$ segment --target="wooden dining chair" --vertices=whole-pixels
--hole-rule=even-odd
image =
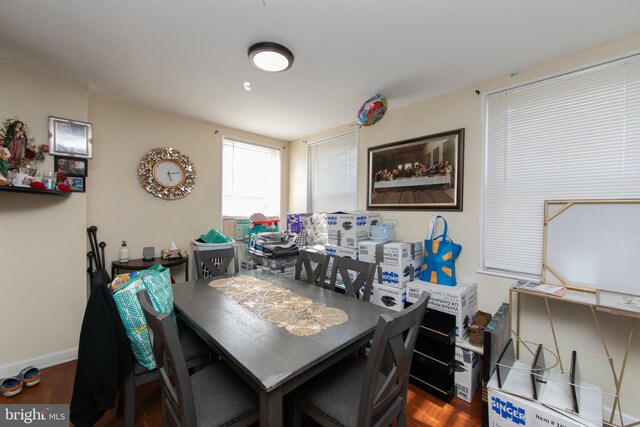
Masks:
[[[430,295],[424,292],[419,300],[409,308],[393,314],[384,314],[380,317],[374,336],[370,355],[367,361],[350,356],[312,379],[295,392],[294,426],[301,426],[303,413],[325,426],[368,427],[386,427],[391,425],[406,426],[406,397],[414,346]]]
[[[223,361],[219,361],[201,370],[190,376],[174,323],[169,314],[161,314],[155,310],[146,291],[142,289],[137,295],[149,327],[153,350],[160,378],[163,421],[164,425],[191,427],[199,425],[214,426],[246,426],[259,421],[259,397],[253,389]]]
[[[370,300],[375,271],[375,264],[343,257],[334,257],[329,285],[330,289],[335,290],[339,276],[344,286],[346,294],[357,299],[360,299],[359,290],[364,285],[364,291],[362,300],[366,302]],[[351,280],[349,273],[350,271],[355,273],[355,279]]]
[[[121,393],[117,411],[118,416],[124,415],[124,426],[131,427],[135,426],[135,410],[136,388],[148,383],[160,379],[160,374],[158,369],[149,370],[136,361],[134,363],[133,370],[125,382]],[[187,369],[207,366],[211,363],[212,359],[217,359],[217,355],[213,351],[188,325],[179,322],[179,326],[177,332],[179,345],[185,361]]]
[[[298,255],[298,258],[295,266],[294,277],[296,280],[300,280],[302,275],[303,267],[305,272],[306,282],[322,287],[328,287],[326,280],[327,271],[330,259],[329,255],[309,251],[305,250],[301,250]],[[312,263],[316,265],[314,269]]]
[[[227,274],[228,268],[233,260],[236,273],[239,270],[238,265],[238,261],[235,259],[234,248],[224,248],[222,249],[214,249],[201,251],[195,250],[194,255],[197,278],[200,279],[208,277],[213,277]]]

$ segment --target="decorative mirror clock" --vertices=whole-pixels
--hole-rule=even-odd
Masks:
[[[197,176],[195,168],[189,157],[172,148],[155,148],[147,153],[142,159],[138,168],[138,173],[141,186],[147,191],[157,197],[167,200],[172,200],[184,198],[193,188],[197,179]]]

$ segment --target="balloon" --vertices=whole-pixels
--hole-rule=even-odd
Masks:
[[[383,117],[387,110],[388,104],[387,100],[384,96],[376,95],[366,101],[359,109],[357,117],[359,124],[363,126],[370,126],[378,122]]]

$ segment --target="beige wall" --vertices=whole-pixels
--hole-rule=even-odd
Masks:
[[[0,353],[0,376],[17,373],[25,364],[16,370],[12,363],[54,354],[55,360],[75,358],[74,349],[77,345],[86,296],[85,237],[87,202],[87,194],[75,193],[67,197],[18,193],[0,193],[0,218],[3,247],[0,258],[0,298],[2,309],[0,313],[0,336],[3,342]],[[16,116],[28,125],[30,134],[37,144],[46,144],[48,139],[48,116],[52,115],[84,121],[87,117],[87,90],[84,84],[53,76],[6,63],[0,62],[0,118]],[[38,164],[39,170],[52,169],[52,159]]]
[[[366,209],[367,148],[382,144],[465,127],[463,212],[440,212],[448,220],[451,237],[462,244],[463,249],[456,263],[458,277],[475,280],[479,283],[479,308],[493,313],[503,302],[508,302],[508,289],[515,280],[478,273],[480,252],[483,154],[483,128],[482,123],[483,93],[538,78],[559,73],[637,51],[640,41],[640,33],[569,57],[522,70],[515,77],[504,76],[404,108],[389,111],[382,120],[373,126],[361,128],[359,133],[358,198],[358,209]],[[600,354],[604,353],[589,310],[560,304],[552,304],[551,310],[557,318],[557,331],[563,347]],[[292,142],[290,209],[294,211],[306,211],[306,199],[302,191],[306,191],[306,168],[301,165],[306,161],[307,151],[305,141],[314,141],[345,130],[344,126]],[[396,235],[397,239],[418,241],[425,238],[429,221],[434,212],[394,211],[381,211],[382,219],[399,219]],[[526,301],[523,311],[527,314],[523,323],[526,330],[524,337],[551,345],[551,336],[544,306],[538,301]],[[619,370],[630,324],[629,320],[599,313],[599,317],[608,326],[607,339]],[[628,365],[623,390],[623,411],[640,417],[640,397],[636,397],[634,380],[640,373],[637,338],[630,359],[637,361]],[[606,360],[594,358],[581,365],[583,372],[597,372],[599,378],[611,378]],[[482,95],[476,95],[475,90],[479,90]],[[393,98],[388,101],[393,107]]]
[[[220,228],[221,174],[221,135],[282,149],[282,212],[288,211],[289,165],[288,143],[217,125],[135,106],[115,102],[89,94],[87,85],[0,61],[0,118],[17,116],[29,126],[30,133],[38,144],[47,143],[48,115],[92,122],[93,126],[93,158],[88,161],[87,193],[72,193],[69,197],[27,194],[0,193],[0,219],[3,225],[3,242],[5,247],[0,258],[1,275],[0,296],[0,336],[6,344],[0,347],[0,376],[13,375],[30,363],[43,367],[75,358],[79,334],[87,296],[86,254],[89,250],[86,229],[89,225],[98,225],[98,239],[106,241],[106,265],[117,258],[120,242],[127,239],[132,259],[142,257],[142,247],[155,246],[157,253],[174,241],[182,248],[190,248],[190,240],[214,227]],[[144,154],[155,147],[173,147],[190,156],[197,170],[198,180],[191,194],[182,200],[166,201],[150,195],[139,185],[137,167]],[[52,158],[48,157],[40,169],[53,169]],[[178,281],[184,277],[184,267],[175,271]]]
[[[89,205],[88,210],[88,224],[98,226],[98,238],[106,242],[108,263],[118,258],[118,252],[122,239],[127,241],[131,258],[141,258],[143,247],[152,246],[159,250],[168,248],[172,240],[181,248],[191,248],[191,240],[215,227],[221,230],[221,135],[271,146],[282,149],[282,212],[286,212],[288,200],[288,143],[196,120],[112,101],[91,95],[89,105],[89,116],[94,128],[94,155],[89,165],[90,180],[88,184]],[[150,150],[157,147],[172,147],[189,156],[197,171],[197,182],[190,194],[181,200],[168,201],[155,197],[142,188],[138,180],[137,168],[142,157]],[[247,165],[247,173],[259,174],[257,167]],[[179,278],[183,278],[184,269],[179,267]],[[258,178],[255,185],[261,185]],[[190,264],[190,274],[194,270]]]

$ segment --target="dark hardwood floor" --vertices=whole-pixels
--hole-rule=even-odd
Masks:
[[[452,427],[481,426],[481,394],[479,389],[472,404],[454,397],[448,404],[409,384],[407,411],[407,427],[427,426],[432,427]],[[25,388],[22,393],[12,397],[0,397],[0,404],[68,404],[71,399],[76,363],[73,361],[42,370],[42,379],[41,383],[30,388]],[[158,381],[137,388],[136,411],[136,426],[145,427],[162,426],[160,399],[160,391]],[[97,425],[102,426],[122,426],[123,419],[117,417],[115,409],[106,412]]]

